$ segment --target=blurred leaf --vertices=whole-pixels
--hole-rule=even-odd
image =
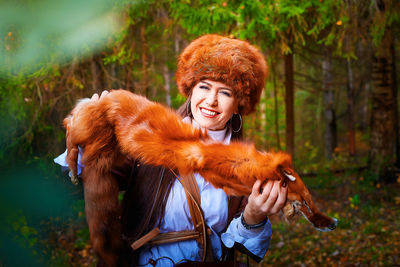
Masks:
[[[9,1],[0,3],[0,16],[2,20],[0,26],[0,74],[15,73],[22,70],[31,71],[38,69],[43,65],[49,62],[62,62],[70,59],[72,54],[77,53],[83,55],[103,47],[107,41],[107,37],[117,29],[119,25],[117,13],[113,11],[113,0],[89,0],[85,1],[71,0],[52,1],[48,0],[38,0],[36,1]]]

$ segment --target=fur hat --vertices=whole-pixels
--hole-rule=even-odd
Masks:
[[[248,114],[255,110],[255,106],[258,102],[262,91],[265,85],[265,81],[267,74],[267,68],[265,60],[260,51],[246,41],[211,34],[205,35],[191,42],[184,50],[179,57],[176,75],[177,86],[180,92],[187,97],[189,96],[193,87],[199,82],[206,79],[221,82],[231,87],[234,91],[235,95],[239,100],[239,112],[244,115]]]

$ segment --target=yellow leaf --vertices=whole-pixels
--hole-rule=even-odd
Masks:
[[[339,19],[336,23],[336,25],[340,26],[341,24],[342,26],[342,21],[340,20]]]

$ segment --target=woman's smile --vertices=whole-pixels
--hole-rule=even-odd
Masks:
[[[214,110],[209,109],[202,107],[200,107],[200,111],[202,115],[208,118],[213,118],[219,114],[220,114],[220,113]]]

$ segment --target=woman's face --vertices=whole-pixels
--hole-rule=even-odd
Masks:
[[[220,130],[225,128],[226,124],[233,114],[237,112],[238,106],[238,102],[231,88],[223,83],[209,80],[203,80],[194,86],[191,97],[191,110],[194,120],[202,127],[211,130]]]

